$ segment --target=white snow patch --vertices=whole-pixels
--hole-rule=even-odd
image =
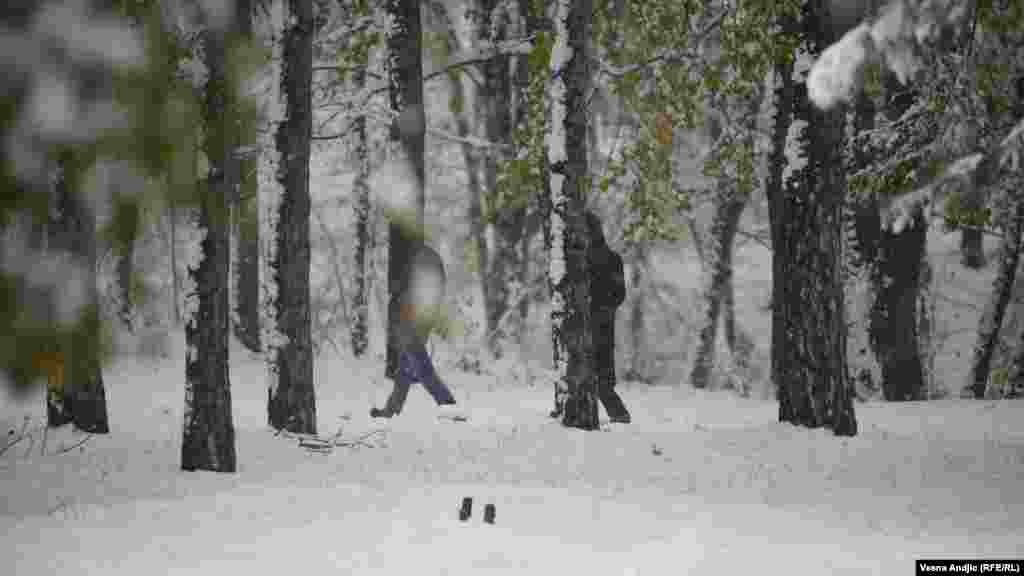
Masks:
[[[859,85],[864,67],[870,57],[874,46],[871,37],[871,27],[867,22],[848,32],[836,43],[828,47],[812,66],[807,78],[808,97],[821,109],[828,110],[841,101],[848,101]]]
[[[318,413],[325,436],[340,431],[343,439],[368,435],[367,446],[311,455],[265,427],[266,392],[258,386],[235,386],[232,391],[239,461],[236,475],[179,472],[184,354],[155,364],[122,357],[106,374],[112,434],[92,437],[78,449],[59,454],[85,437],[67,427],[49,431],[44,455],[40,455],[44,405],[39,394],[22,404],[5,397],[0,404],[0,424],[17,430],[27,414],[35,443],[26,440],[0,456],[0,482],[4,487],[0,551],[18,575],[50,574],[72,565],[87,574],[274,572],[293,566],[296,554],[312,572],[405,573],[551,573],[582,568],[601,575],[713,572],[736,573],[785,563],[787,574],[890,574],[908,570],[915,556],[1019,557],[1024,550],[1024,501],[1015,497],[1024,467],[1024,403],[953,401],[858,405],[860,436],[845,439],[776,422],[777,403],[674,388],[621,385],[635,423],[590,433],[566,429],[548,417],[549,390],[511,384],[511,380],[461,374],[440,366],[469,422],[444,421],[420,386],[412,388],[405,413],[390,421],[373,421],[365,411],[389,391],[380,362],[323,356],[315,364]],[[232,381],[247,382],[264,371],[262,362],[232,354]],[[462,497],[473,497],[473,514],[466,524],[456,518]],[[485,526],[480,518],[485,504],[496,504],[496,524]]]
[[[202,244],[208,230],[197,226],[197,219],[193,217],[189,219],[188,225],[179,227],[179,233],[184,233],[180,248],[185,269],[188,272],[183,280],[183,299],[181,312],[186,325],[193,326],[197,319],[199,303],[198,287],[190,271],[198,269],[204,257],[202,249]]]

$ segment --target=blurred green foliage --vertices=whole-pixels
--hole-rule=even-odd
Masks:
[[[87,206],[104,200],[93,175],[98,161],[127,163],[140,176],[127,182],[114,182],[110,220],[104,229],[96,230],[97,239],[121,249],[141,230],[136,217],[172,202],[179,206],[195,205],[202,189],[196,182],[205,176],[194,170],[201,140],[203,94],[188,71],[197,55],[198,31],[180,30],[163,21],[158,0],[113,0],[108,4],[112,13],[89,16],[108,19],[113,15],[121,16],[123,25],[134,29],[141,36],[145,55],[141,67],[102,66],[69,58],[61,62],[61,73],[81,84],[100,87],[83,105],[109,98],[120,118],[75,138],[21,141],[17,138],[33,138],[19,124],[32,101],[32,77],[29,73],[6,74],[2,82],[5,88],[0,98],[0,130],[7,136],[0,160],[0,225],[9,234],[25,214],[35,229],[49,224],[52,184],[16,176],[11,159],[15,147],[43,144],[50,164],[63,167],[63,184]],[[23,271],[0,268],[0,298],[5,303],[0,312],[0,368],[17,391],[22,391],[45,374],[32,355],[41,351],[74,351],[72,362],[93,362],[108,359],[111,352],[110,328],[103,325],[96,301],[80,309],[76,324],[64,326],[52,321],[53,313],[40,313],[40,309],[56,309],[65,295],[58,289],[44,288],[27,280]],[[240,97],[239,87],[266,59],[266,52],[234,35],[229,36],[229,78],[225,85],[232,107],[222,112],[230,141],[244,143],[243,134],[253,134],[257,119],[255,104]],[[0,11],[0,21],[25,38],[33,39],[26,21],[9,8]]]

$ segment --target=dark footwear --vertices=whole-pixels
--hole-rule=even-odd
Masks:
[[[610,422],[614,423],[627,424],[631,423],[631,416],[627,411],[622,413],[609,416]]]
[[[385,409],[380,409],[375,407],[371,407],[370,414],[371,418],[391,418],[395,413],[389,410]]]
[[[609,418],[612,423],[620,423],[627,424],[631,422],[631,417],[620,397],[613,390],[601,396],[601,402],[604,406]]]

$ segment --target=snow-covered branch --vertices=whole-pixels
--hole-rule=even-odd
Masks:
[[[527,55],[534,46],[535,34],[498,42],[485,42],[475,46],[471,49],[460,51],[450,56],[444,64],[425,73],[423,78],[424,82],[437,78],[453,70],[479,64],[484,64],[499,56],[516,55]]]
[[[916,74],[920,66],[918,52],[921,48],[934,49],[934,42],[954,30],[969,11],[970,0],[891,0],[874,22],[865,22],[848,32],[838,41],[824,51],[814,64],[807,78],[808,96],[820,109],[829,109],[841,102],[848,101],[862,89],[865,69],[870,64],[882,64],[894,72],[904,84]]]
[[[972,154],[960,159],[943,171],[941,175],[925,186],[903,195],[893,198],[883,209],[883,225],[898,234],[912,218],[916,211],[930,204],[934,210],[941,210],[940,204],[950,183],[958,181],[963,185],[974,187],[982,187],[992,183],[1003,170],[1014,172],[1019,172],[1021,168],[1021,149],[1024,145],[1024,120],[1022,120],[992,149],[986,152]]]

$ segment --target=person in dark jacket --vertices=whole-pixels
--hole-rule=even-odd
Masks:
[[[616,376],[614,346],[615,342],[615,313],[624,301],[626,292],[623,261],[620,255],[608,246],[604,236],[600,219],[593,211],[587,211],[586,218],[590,239],[589,264],[590,276],[593,360],[598,382],[598,394],[610,420],[619,423],[629,423],[632,417],[615,389],[617,381]]]
[[[399,324],[396,339],[398,355],[398,371],[393,376],[393,389],[383,409],[372,408],[370,414],[373,418],[382,417],[389,418],[400,413],[403,408],[411,385],[415,382],[420,382],[438,405],[452,405],[456,402],[449,388],[437,373],[426,348],[426,343],[431,332],[439,327],[440,311],[444,298],[446,277],[442,260],[437,252],[425,244],[421,244],[415,251],[409,266],[409,274],[405,289],[399,300]]]

